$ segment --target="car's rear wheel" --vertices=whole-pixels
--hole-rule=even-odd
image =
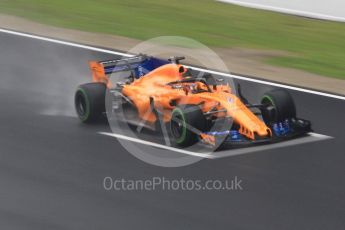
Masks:
[[[206,126],[206,120],[199,106],[193,105],[179,105],[174,109],[172,113],[172,117],[170,123],[170,132],[176,144],[182,146],[189,146],[195,144],[198,140],[199,133],[205,130]]]
[[[80,120],[85,123],[90,123],[96,121],[105,111],[105,96],[106,88],[105,84],[101,83],[88,83],[79,86],[76,91],[75,96],[75,106],[76,112]]]
[[[261,102],[265,107],[266,108],[262,109],[262,114],[264,121],[268,124],[270,123],[283,121],[286,119],[295,118],[296,116],[296,111],[295,104],[292,97],[291,96],[286,90],[282,90],[278,89],[280,90],[274,90],[266,92],[262,98]]]

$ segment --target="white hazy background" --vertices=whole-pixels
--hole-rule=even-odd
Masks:
[[[244,6],[275,11],[292,14],[309,17],[312,17],[322,19],[340,21],[345,22],[345,0],[218,0],[222,2],[232,3]]]

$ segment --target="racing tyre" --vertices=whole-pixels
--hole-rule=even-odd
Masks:
[[[90,83],[84,84],[79,86],[76,91],[75,96],[75,108],[78,116],[81,121],[85,123],[91,123],[97,121],[105,111],[105,96],[106,88],[105,84],[101,83]]]
[[[273,122],[278,122],[282,121],[286,119],[295,118],[296,116],[296,110],[294,102],[290,94],[285,90],[273,90],[265,93],[266,94],[262,97],[261,104],[265,105],[265,107],[262,111],[262,116],[264,120],[267,124],[269,124]]]
[[[199,106],[193,105],[180,105],[175,108],[172,113],[172,117],[170,123],[170,132],[172,137],[174,141],[177,145],[186,147],[194,144],[198,141],[198,137],[200,133],[200,131],[204,131],[206,127],[206,119],[203,114]]]

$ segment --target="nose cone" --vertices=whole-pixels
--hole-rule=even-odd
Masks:
[[[264,126],[259,126],[261,127],[256,128],[254,132],[258,134],[258,135],[263,137],[264,136],[270,136],[270,132],[268,127],[266,127],[265,123]]]
[[[270,135],[270,130],[262,120],[258,118],[255,114],[242,103],[241,100],[234,95],[230,94],[223,97],[222,104],[227,110],[228,116],[232,117],[236,123],[240,126],[239,132],[247,137],[254,140],[256,135],[263,137]]]

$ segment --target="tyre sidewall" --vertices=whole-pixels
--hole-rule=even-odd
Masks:
[[[101,83],[87,83],[89,84],[84,84],[79,86],[76,91],[75,98],[75,105],[78,117],[82,122],[87,123],[93,122],[97,120],[105,111],[105,96],[106,88],[105,84]],[[83,97],[85,101],[85,112],[86,113],[82,114],[78,110],[78,97]]]

